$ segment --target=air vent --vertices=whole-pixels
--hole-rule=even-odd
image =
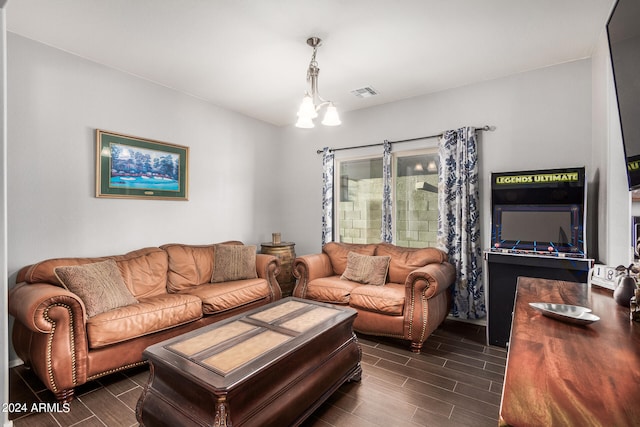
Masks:
[[[364,87],[362,88],[356,89],[351,91],[350,93],[357,97],[362,98],[366,98],[377,95],[378,94],[376,90],[371,87]]]

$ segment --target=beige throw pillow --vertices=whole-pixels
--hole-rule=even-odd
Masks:
[[[354,281],[359,283],[380,286],[385,284],[390,261],[390,256],[372,256],[362,255],[355,252],[349,252],[347,258],[347,265],[345,270],[340,279]]]
[[[65,288],[77,295],[84,303],[88,317],[92,317],[98,314],[120,307],[137,303],[139,302],[131,293],[125,284],[117,264],[113,259],[94,263],[72,266],[59,266],[54,269],[55,275]]]
[[[336,242],[329,242],[323,246],[322,250],[329,258],[335,275],[342,275],[346,268],[347,260],[349,252],[355,252],[360,254],[373,256],[375,254],[376,244],[352,244]]]
[[[211,282],[215,283],[238,280],[257,278],[256,265],[256,245],[221,245],[215,245],[213,272]]]

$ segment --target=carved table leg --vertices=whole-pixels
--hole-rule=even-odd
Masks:
[[[347,381],[350,382],[359,382],[361,379],[362,373],[362,369],[360,364],[359,363],[356,370],[353,374]]]
[[[216,409],[216,413],[214,423],[214,427],[232,427],[231,421],[229,417],[229,406],[224,397],[217,402]]]

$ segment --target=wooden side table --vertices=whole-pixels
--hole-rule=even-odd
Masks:
[[[292,295],[295,284],[295,279],[292,272],[293,268],[293,262],[296,257],[294,246],[296,244],[292,242],[282,242],[278,243],[266,242],[261,244],[261,253],[266,254],[273,255],[280,259],[281,267],[279,275],[278,273],[277,279],[282,291],[282,297],[284,298]]]

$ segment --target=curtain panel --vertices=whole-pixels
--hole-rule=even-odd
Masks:
[[[333,203],[334,171],[334,154],[330,151],[328,147],[324,147],[323,152],[323,183],[322,206],[322,245],[333,241]]]
[[[381,231],[381,242],[391,243],[393,239],[392,227],[393,227],[392,217],[393,207],[392,192],[391,188],[392,182],[391,159],[391,143],[385,139],[383,146],[382,168],[383,180],[382,218]]]
[[[484,288],[482,281],[482,252],[480,238],[480,205],[478,183],[478,153],[475,127],[466,127],[445,132],[439,146],[440,169],[439,176],[439,209],[438,244],[440,248],[448,252],[449,260],[456,268],[457,278],[452,291],[453,301],[452,316],[465,319],[478,319],[486,316]]]

